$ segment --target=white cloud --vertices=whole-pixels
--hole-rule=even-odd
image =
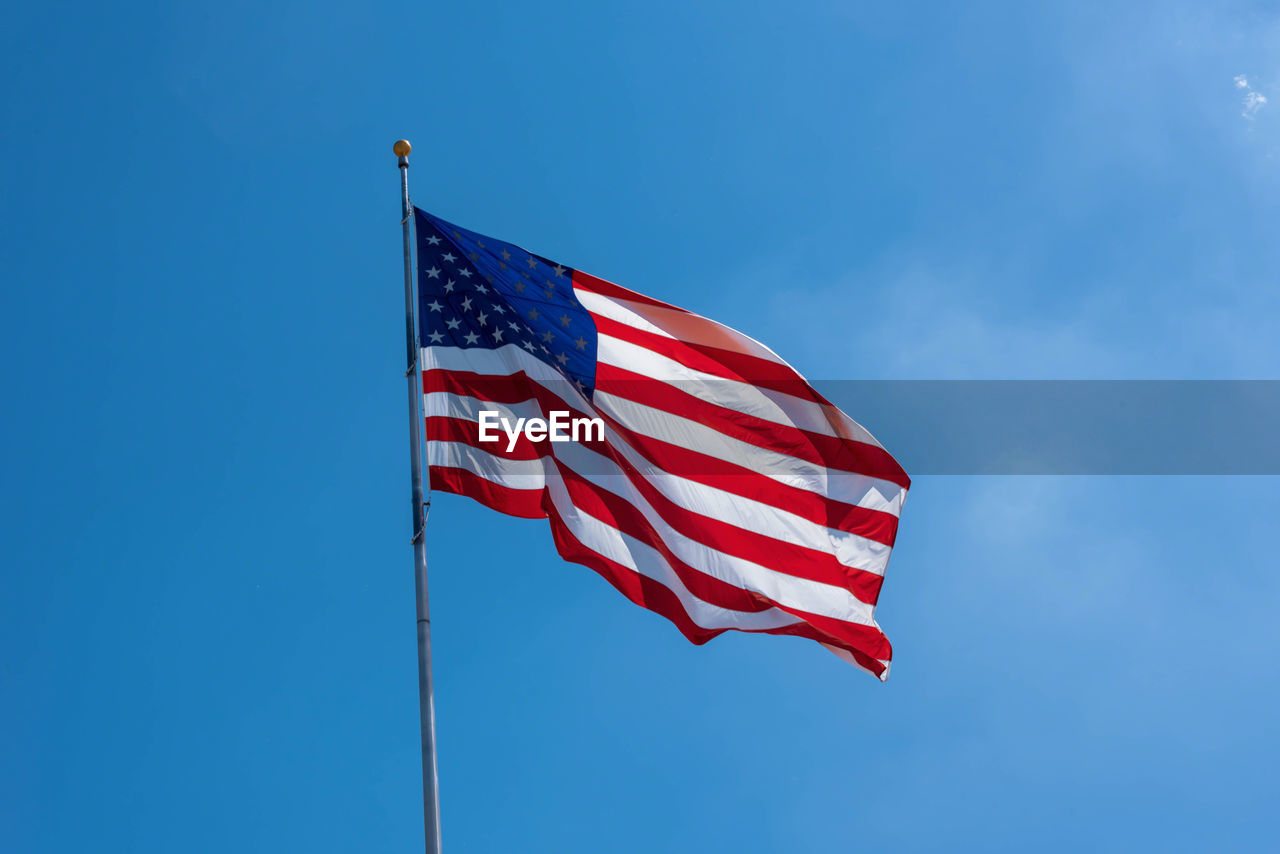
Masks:
[[[1254,90],[1248,80],[1247,76],[1242,74],[1233,78],[1237,88],[1244,91],[1242,116],[1248,119],[1253,119],[1261,108],[1266,104],[1268,99],[1262,94]]]
[[[1245,107],[1241,114],[1248,118],[1253,118],[1261,107],[1267,103],[1267,98],[1259,93],[1250,90],[1244,101]]]

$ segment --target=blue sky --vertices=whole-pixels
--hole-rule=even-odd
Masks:
[[[442,216],[723,321],[762,339],[812,378],[1275,378],[1280,336],[1280,7],[1273,3],[854,4],[850,3],[82,4],[50,2],[12,10],[1,38],[5,113],[1,134],[5,437],[0,607],[0,847],[10,851],[415,851],[421,832],[396,168],[390,142],[412,139],[414,201]],[[1274,550],[1280,484],[1267,477],[917,477],[877,616],[895,643],[895,672],[884,686],[805,641],[732,635],[696,648],[585,569],[557,561],[545,524],[505,518],[448,495],[435,501],[429,535],[445,849],[449,852],[1270,850],[1274,846],[1280,592]]]

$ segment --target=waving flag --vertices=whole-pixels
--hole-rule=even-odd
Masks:
[[[868,432],[818,394],[796,371],[761,343],[720,324],[415,210],[419,273],[419,329],[430,488],[469,496],[495,510],[519,517],[548,518],[559,554],[599,573],[630,600],[670,619],[691,642],[702,643],[729,629],[814,639],[845,659],[884,680],[891,660],[891,646],[873,616],[910,478]],[[543,429],[518,431],[531,420],[599,419],[570,442]]]

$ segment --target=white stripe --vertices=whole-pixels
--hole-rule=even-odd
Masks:
[[[544,466],[541,460],[517,460],[496,456],[465,443],[440,441],[427,442],[427,465],[465,469],[500,486],[522,490],[542,490],[547,482],[544,472]]]
[[[754,612],[739,611],[708,603],[690,592],[660,552],[648,544],[597,519],[573,504],[562,478],[554,477],[545,481],[549,493],[566,526],[580,543],[592,551],[660,583],[674,593],[693,622],[704,629],[765,630],[804,622],[776,607]],[[492,482],[518,489],[533,476],[527,473],[530,466],[553,465],[549,459],[518,461],[498,457],[473,447],[449,442],[432,442],[441,449],[441,457],[432,460],[433,465],[465,469]]]
[[[748,631],[759,631],[804,622],[776,608],[755,612],[743,612],[708,603],[692,594],[660,553],[652,547],[582,511],[571,502],[562,480],[553,479],[548,483],[553,502],[569,530],[586,547],[661,584],[673,592],[692,621],[704,629],[738,629]]]
[[[743,381],[723,378],[688,367],[673,359],[637,344],[605,334],[599,334],[597,357],[599,361],[670,384],[683,391],[718,405],[774,423],[824,435],[882,447],[868,431],[841,413],[840,430],[831,423],[831,410],[835,409],[776,390],[760,387]],[[797,374],[797,381],[804,381]]]
[[[693,451],[728,460],[784,484],[807,490],[820,496],[898,516],[906,491],[890,481],[830,469],[789,456],[772,452],[727,436],[692,420],[596,391],[594,407],[555,369],[515,345],[506,345],[496,350],[477,348],[437,347],[423,348],[423,367],[505,376],[522,371],[545,388],[584,412],[594,415],[594,408],[605,412],[636,432]]]
[[[607,424],[604,439],[663,496],[683,509],[784,542],[832,554],[839,563],[848,567],[883,575],[891,553],[890,546],[851,533],[821,525],[791,512],[668,472],[656,466],[632,448]],[[481,411],[493,411],[512,424],[519,418],[547,416],[533,399],[510,405],[444,392],[432,392],[424,395],[424,411],[427,417],[442,416],[477,422]],[[625,477],[613,461],[592,452],[591,459],[575,454],[576,446],[567,444],[551,447],[556,457],[569,463],[575,472],[616,494],[622,494],[612,480]],[[505,435],[500,434],[500,443],[506,443]]]
[[[568,453],[556,453],[560,462],[600,489],[611,492],[638,510],[673,554],[687,565],[736,587],[757,592],[781,605],[809,613],[856,624],[875,626],[872,607],[843,588],[787,574],[765,565],[717,550],[679,532],[664,520],[620,470],[613,474],[602,472],[607,460],[589,449],[575,444],[565,444]],[[549,478],[548,483],[556,482],[556,478]]]
[[[789,511],[666,471],[656,466],[631,447],[606,426],[606,433],[610,443],[643,478],[672,503],[688,511],[787,543],[830,554],[842,565],[883,576],[892,547],[855,534],[821,525]]]
[[[507,376],[522,372],[531,379],[554,393],[574,407],[586,411],[592,405],[577,389],[569,379],[555,368],[515,344],[505,344],[495,349],[433,346],[420,349],[420,365],[422,371],[437,369],[498,376]]]
[[[697,328],[700,343],[723,347],[722,335],[731,338],[737,350],[780,365],[791,371],[798,380],[807,382],[802,375],[764,344],[738,331],[710,319],[679,309],[663,309],[636,302],[605,296],[575,287],[575,295],[589,312],[672,340],[683,340],[650,319],[664,315],[676,318],[676,323],[684,332]],[[817,405],[821,412],[818,418],[796,417],[795,424],[820,432],[835,428],[829,435],[883,447],[866,429],[836,407]],[[791,411],[785,400],[800,400],[785,394],[775,401],[785,410]],[[630,367],[628,363],[611,361],[606,357],[600,360],[626,368]],[[759,390],[766,395],[780,394],[767,390]]]
[[[705,317],[679,308],[655,306],[641,302],[606,296],[575,286],[574,293],[578,300],[589,312],[630,326],[675,340],[688,340],[694,343],[736,351],[795,370],[767,346],[737,330]],[[664,322],[680,332],[677,336],[665,328]]]
[[[822,496],[857,506],[898,515],[905,490],[890,481],[832,469],[758,446],[726,435],[700,422],[656,408],[637,403],[596,389],[594,398],[597,409],[636,433],[739,465],[782,484],[806,490]]]
[[[876,673],[868,668],[863,666],[849,651],[833,645],[819,641],[822,646],[834,654],[843,661],[852,665],[879,678],[882,682],[887,680],[890,667],[890,660],[875,659],[884,667],[883,673],[877,675]]]
[[[641,330],[675,340],[675,336],[641,316],[633,307],[634,303],[604,296],[575,286],[574,295],[589,313],[607,318]]]
[[[720,551],[676,530],[654,509],[615,462],[582,445],[570,442],[554,449],[556,459],[591,484],[626,501],[642,515],[673,554],[688,565],[733,586],[758,592],[775,602],[799,610],[852,623],[874,626],[873,608],[844,588],[784,573],[765,565]],[[562,483],[549,456],[527,461],[506,460],[464,443],[432,442],[428,445],[446,448],[438,453],[457,453],[457,458],[439,457],[432,464],[471,469],[479,464],[487,479],[516,488],[538,488],[531,486],[515,486],[516,482],[534,483],[534,471],[549,485]],[[431,411],[456,404],[458,416],[490,405],[486,401],[456,396],[447,404],[437,396],[446,393],[432,393]],[[725,494],[725,500],[695,499],[694,511],[713,517],[732,515],[733,505],[728,502],[736,497]],[[531,401],[519,408],[538,412],[536,404]],[[776,523],[760,533],[770,535],[777,527]],[[744,527],[733,518],[723,520]]]

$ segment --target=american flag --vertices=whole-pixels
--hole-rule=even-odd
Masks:
[[[887,677],[892,648],[873,615],[910,480],[900,466],[867,431],[831,404],[770,349],[731,328],[414,209],[419,271],[419,329],[430,488],[468,496],[495,510],[519,517],[548,518],[559,555],[596,571],[630,600],[671,620],[693,644],[732,630],[809,638],[882,680]],[[576,442],[518,440],[482,441],[479,420],[485,410],[515,425],[518,418],[547,418],[556,411],[604,422],[604,436]]]

